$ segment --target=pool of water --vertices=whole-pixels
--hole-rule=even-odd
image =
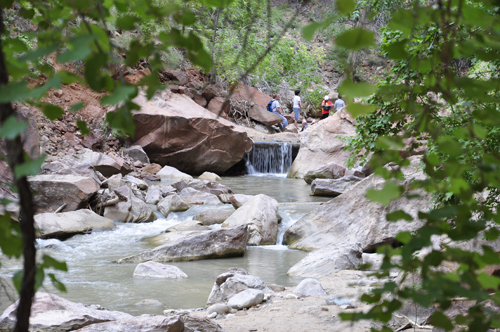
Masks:
[[[276,198],[281,203],[279,212],[282,217],[277,245],[253,247],[248,247],[244,257],[235,258],[169,263],[178,267],[190,277],[183,280],[167,280],[133,279],[132,275],[137,264],[117,264],[112,261],[152,248],[144,239],[164,232],[167,227],[191,219],[202,210],[214,207],[196,205],[182,213],[172,213],[166,218],[159,214],[159,219],[152,223],[132,224],[117,223],[115,230],[75,236],[65,241],[53,240],[38,240],[39,254],[48,254],[57,259],[68,263],[69,273],[55,273],[68,289],[63,295],[46,282],[42,290],[58,294],[70,300],[90,304],[98,304],[106,308],[123,311],[136,315],[145,313],[158,314],[167,308],[195,308],[204,307],[216,277],[230,267],[240,267],[261,278],[267,283],[275,283],[288,286],[296,285],[300,280],[289,278],[286,273],[288,269],[304,257],[307,253],[290,249],[280,244],[285,230],[307,213],[319,206],[308,203],[328,200],[309,196],[309,187],[303,180],[289,179],[282,177],[268,177],[244,176],[240,177],[223,178],[222,183],[231,187],[234,192],[253,195],[263,193]],[[0,255],[1,262],[0,277],[8,278],[23,267],[20,260],[9,260]],[[145,299],[155,299],[163,303],[162,307],[141,307],[134,304]],[[0,312],[4,310],[11,302],[0,288]],[[233,209],[229,204],[218,208]]]

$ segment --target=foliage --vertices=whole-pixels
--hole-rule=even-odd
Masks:
[[[415,192],[433,196],[434,204],[429,211],[420,211],[418,217],[425,222],[425,226],[413,233],[403,232],[396,237],[403,244],[400,248],[380,247],[377,251],[385,255],[381,270],[376,275],[382,278],[388,276],[391,269],[397,269],[408,275],[420,274],[422,282],[418,288],[399,286],[392,281],[364,295],[361,300],[372,305],[367,312],[343,313],[342,318],[348,320],[370,319],[383,323],[383,327],[371,331],[393,331],[387,324],[396,312],[408,299],[419,306],[437,308],[428,322],[435,327],[447,330],[485,331],[500,327],[499,312],[491,308],[500,303],[498,292],[489,292],[499,288],[500,278],[486,273],[485,267],[500,263],[500,258],[495,245],[500,233],[497,225],[500,221],[498,206],[500,156],[498,152],[500,138],[498,68],[500,61],[498,28],[500,20],[496,1],[443,0],[430,3],[414,1],[411,8],[396,11],[382,33],[382,55],[392,60],[383,80],[369,91],[367,83],[348,81],[338,89],[349,98],[363,97],[366,104],[350,108],[357,116],[357,135],[348,143],[353,154],[366,158],[374,153],[369,162],[376,174],[386,179],[402,177],[398,166],[389,170],[383,167],[388,161],[400,166],[408,165],[408,156],[420,150],[423,154],[422,165],[426,178],[402,184],[388,182],[382,190],[371,190],[366,197],[385,205],[400,197],[412,198]],[[433,250],[427,255],[419,255],[420,250],[431,245],[431,235],[456,241],[478,241],[483,245],[469,252],[468,246],[453,246],[441,243],[441,250]],[[351,50],[375,44],[367,31],[350,29],[343,35],[360,35],[356,42],[337,42],[338,46]],[[449,317],[449,309],[454,307],[456,298],[472,301],[465,313]],[[470,59],[474,66],[466,77],[454,64],[462,59]],[[401,210],[387,215],[389,221],[414,219]]]

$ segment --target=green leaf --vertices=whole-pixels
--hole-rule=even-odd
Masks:
[[[79,102],[77,103],[76,103],[70,106],[69,110],[72,111],[76,112],[77,111],[81,110],[85,105],[85,103],[83,102]]]
[[[400,186],[393,182],[387,182],[384,187],[384,188],[380,190],[370,189],[367,192],[366,197],[372,201],[381,203],[383,205],[388,205],[392,200],[400,197],[402,192]]]
[[[62,292],[67,292],[65,285],[58,280],[53,273],[49,273],[48,275],[52,283],[55,288]]]
[[[378,107],[374,105],[368,104],[353,103],[348,105],[347,104],[346,108],[353,117],[355,118],[360,115],[367,114],[374,112]]]
[[[40,168],[44,161],[46,156],[44,155],[43,155],[36,159],[30,159],[26,161],[22,164],[16,166],[14,170],[14,171],[16,178],[20,178],[24,176],[33,176],[39,173]]]
[[[32,93],[30,89],[27,86],[26,82],[22,81],[18,82],[10,82],[6,85],[0,88],[0,102],[3,103],[21,101],[23,101],[28,98],[31,97]]]
[[[398,241],[404,244],[406,244],[411,241],[412,236],[410,232],[406,231],[402,232],[401,232],[394,238]],[[393,221],[392,219],[391,221]]]
[[[68,41],[68,50],[58,55],[57,58],[58,62],[63,63],[68,62],[72,62],[85,59],[91,52],[91,47],[88,45],[99,37],[99,36],[95,34],[86,34],[82,35],[79,35],[72,38]]]
[[[302,37],[307,41],[311,41],[313,38],[316,31],[316,30],[320,29],[324,27],[324,23],[322,22],[315,22],[303,27],[301,31],[302,31]]]
[[[65,262],[60,262],[48,255],[44,255],[43,258],[43,268],[48,268],[52,267],[56,269],[56,270],[65,271],[69,271]]]
[[[56,105],[50,104],[43,104],[42,107],[41,107],[44,114],[47,118],[51,120],[55,120],[62,116],[64,112],[62,108]]]
[[[20,292],[22,283],[23,276],[24,274],[23,270],[20,270],[15,273],[12,279],[13,281],[13,283],[17,291]]]
[[[26,128],[28,127],[29,123],[26,121],[18,121],[14,116],[10,116],[4,123],[2,127],[0,127],[0,138],[4,138],[10,140],[12,140],[22,133],[23,133]]]
[[[40,46],[36,48],[36,49],[32,51],[27,53],[18,59],[21,61],[30,61],[32,62],[37,61],[42,57],[46,56],[56,51],[59,47],[60,43],[56,42],[48,46]]]
[[[340,13],[344,15],[348,15],[353,12],[356,7],[356,4],[354,0],[336,0],[336,8]]]
[[[478,281],[483,288],[488,289],[497,289],[500,284],[500,278],[484,273],[479,273],[477,279],[478,277]]]
[[[45,273],[44,270],[41,266],[37,266],[35,277],[35,293],[42,285],[45,277]]]
[[[7,9],[9,9],[13,4],[14,0],[3,0],[1,1],[0,2],[0,8]]]
[[[115,89],[111,95],[105,96],[101,99],[101,104],[104,105],[114,105],[129,98],[129,96],[136,95],[137,93],[137,86],[127,85],[125,86],[119,86]]]
[[[125,15],[121,17],[119,17],[116,21],[116,23],[117,27],[123,30],[132,30],[136,29],[136,23],[140,22],[139,18],[133,15]]]
[[[402,141],[401,137],[395,136],[379,136],[376,142],[376,146],[381,149],[393,149],[398,150],[404,148],[404,145]]]
[[[24,18],[29,20],[32,19],[35,13],[34,9],[27,9],[23,7],[21,7],[21,9],[19,11],[19,15]]]
[[[77,120],[77,125],[82,135],[87,135],[91,132],[90,131],[87,127],[87,126],[86,122],[81,120]]]
[[[409,55],[406,51],[405,47],[408,41],[409,40],[405,40],[394,42],[388,45],[384,45],[384,49],[387,53],[388,57],[392,59],[393,60],[404,60],[408,59]]]
[[[95,91],[100,92],[104,86],[104,83],[102,79],[102,67],[106,66],[108,59],[108,55],[101,53],[97,53],[87,58],[84,74],[86,80],[90,87]]]
[[[4,215],[0,215],[0,248],[3,254],[9,257],[19,257],[22,253],[22,238],[20,229],[18,223],[12,222],[11,217],[9,213],[5,213]]]
[[[372,47],[376,45],[374,32],[368,31],[361,28],[353,28],[342,33],[336,38],[335,42],[337,46],[343,47],[349,50],[357,50],[364,49]]]
[[[386,219],[389,221],[395,222],[400,220],[411,221],[413,220],[413,217],[407,213],[401,210],[397,210],[386,215]]]
[[[355,83],[350,79],[345,79],[339,87],[338,90],[342,95],[348,96],[353,98],[356,97],[366,97],[374,94],[376,90],[376,86],[372,84],[367,82]]]

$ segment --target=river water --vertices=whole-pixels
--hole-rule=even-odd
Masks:
[[[275,283],[288,286],[296,285],[300,280],[289,278],[286,273],[289,268],[303,258],[307,253],[290,249],[280,244],[286,229],[303,216],[319,206],[308,203],[324,201],[329,199],[309,196],[309,187],[303,180],[289,179],[282,176],[247,176],[223,178],[222,183],[232,188],[233,192],[252,195],[264,193],[275,198],[281,203],[279,211],[282,218],[277,245],[253,247],[248,247],[244,257],[223,259],[168,263],[177,266],[190,277],[183,280],[168,280],[132,279],[136,264],[116,264],[112,261],[152,248],[144,239],[162,233],[168,227],[190,219],[204,209],[214,207],[196,205],[182,213],[170,213],[167,219],[158,213],[159,219],[153,223],[131,224],[117,223],[115,230],[75,236],[65,241],[51,240],[37,240],[40,254],[46,253],[59,260],[67,262],[69,273],[55,273],[69,291],[61,294],[46,281],[42,290],[58,294],[70,300],[87,304],[97,304],[110,309],[123,311],[134,315],[147,314],[161,314],[165,308],[182,309],[205,307],[215,277],[231,266],[245,268],[249,274],[260,276],[266,283]],[[20,260],[8,260],[0,254],[1,267],[0,277],[9,278],[23,266]],[[159,307],[136,306],[135,303],[145,299],[156,299],[164,305]],[[4,292],[0,289],[0,314],[10,303]],[[232,209],[229,204],[217,208]]]

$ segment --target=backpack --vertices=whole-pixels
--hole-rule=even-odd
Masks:
[[[275,100],[276,99],[272,99],[268,104],[267,107],[266,107],[269,112],[272,112],[272,105]]]
[[[330,111],[331,109],[331,105],[329,105],[326,103],[325,102],[322,106],[322,109],[325,111]]]

